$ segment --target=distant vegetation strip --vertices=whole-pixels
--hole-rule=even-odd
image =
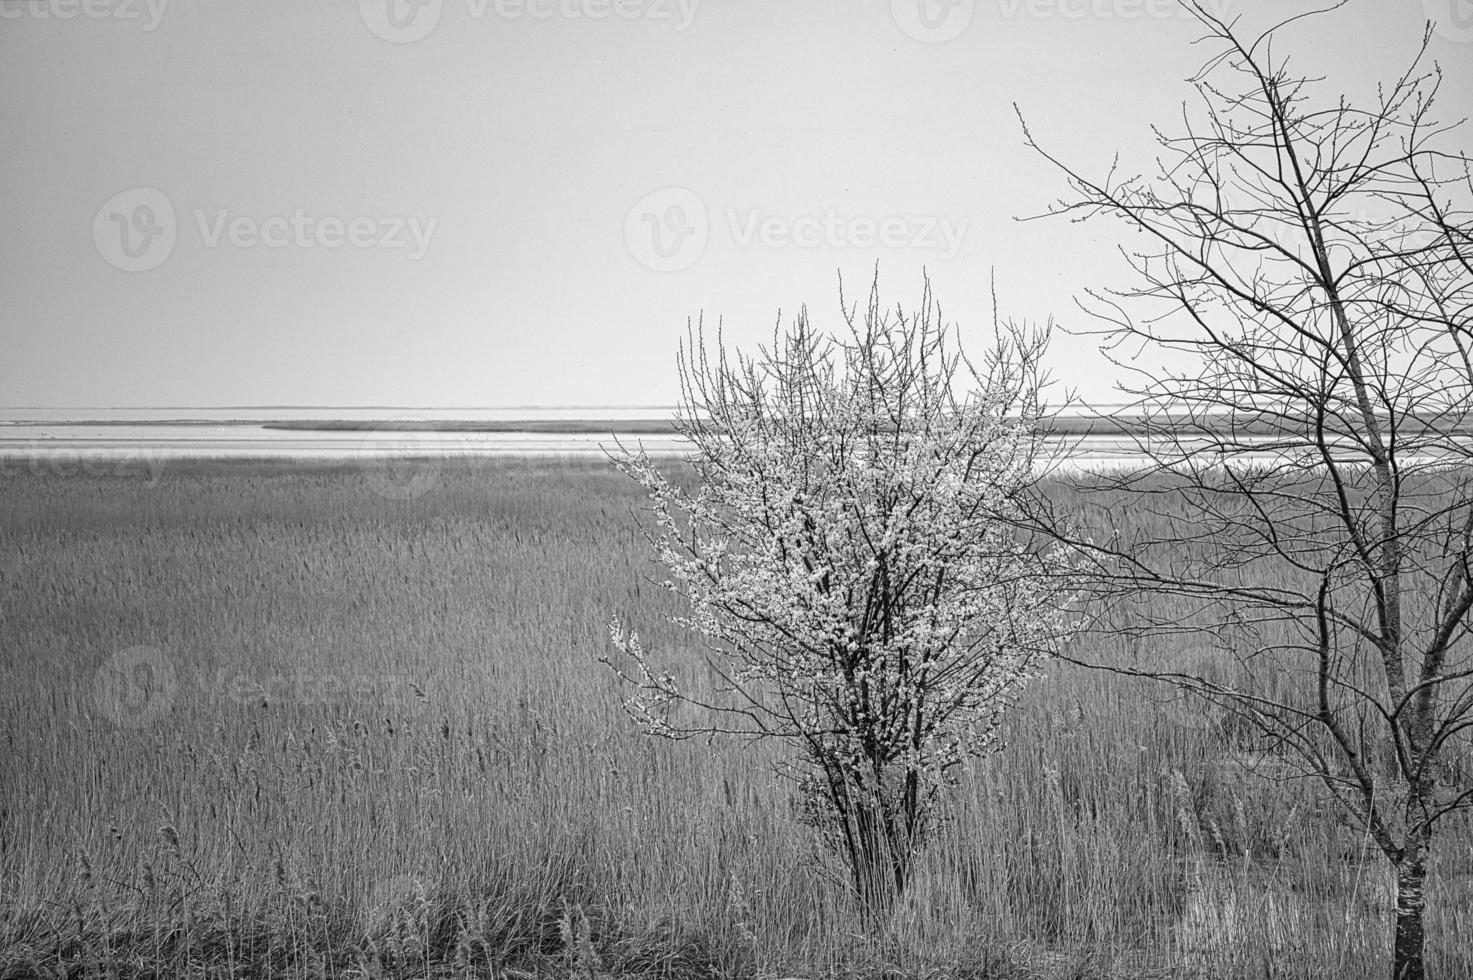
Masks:
[[[267,429],[307,431],[365,431],[499,433],[596,434],[676,434],[675,422],[670,419],[616,419],[452,420],[432,420],[298,420],[269,422],[262,426]]]
[[[262,426],[267,429],[309,431],[380,431],[403,432],[500,433],[653,435],[677,435],[678,431],[672,418],[658,419],[562,419],[508,420],[296,420],[269,422]],[[1116,419],[1055,419],[1048,428],[1054,435],[1123,435],[1135,431],[1134,420]]]
[[[265,429],[329,432],[407,432],[668,435],[678,435],[675,421],[668,417],[639,419],[542,419],[460,420],[438,419],[412,420],[287,420],[264,422]],[[1135,415],[1117,415],[1112,417],[1060,416],[1047,420],[1043,428],[1050,435],[1060,437],[1095,436],[1127,436],[1143,434],[1142,419]],[[1310,426],[1291,426],[1267,419],[1236,422],[1200,417],[1180,425],[1181,434],[1256,436],[1306,436]],[[1444,434],[1471,435],[1473,428],[1460,422]],[[1149,419],[1150,430],[1160,432],[1165,426],[1160,416]],[[1402,420],[1403,435],[1426,434]]]
[[[269,422],[262,426],[268,429],[306,431],[379,431],[404,432],[496,433],[655,435],[678,435],[674,419],[659,419],[550,419],[526,420],[304,420]],[[1049,428],[1057,435],[1122,434],[1132,431],[1129,424],[1105,420],[1071,419],[1057,421]]]
[[[666,417],[629,419],[379,419],[248,419],[214,420],[185,418],[144,420],[86,419],[60,421],[18,420],[0,421],[0,426],[52,428],[82,426],[137,427],[141,426],[228,427],[252,426],[270,430],[317,432],[410,432],[623,435],[678,435],[674,419]],[[1058,416],[1046,421],[1044,430],[1054,437],[1107,436],[1126,437],[1145,434],[1141,416],[1132,414],[1119,414],[1111,416]],[[1226,419],[1196,418],[1179,426],[1180,434],[1306,437],[1312,431],[1308,424],[1293,426],[1267,419],[1239,420],[1235,426]],[[1473,437],[1473,423],[1460,419],[1452,421],[1428,419],[1422,427],[1411,423],[1416,420],[1400,419],[1402,436],[1437,435]],[[1162,416],[1154,416],[1148,422],[1151,432],[1160,433],[1166,424]]]

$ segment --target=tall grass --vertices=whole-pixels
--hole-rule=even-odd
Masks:
[[[654,572],[627,511],[641,503],[631,485],[599,463],[508,460],[442,466],[432,489],[412,500],[385,499],[357,468],[196,464],[173,466],[156,486],[120,477],[7,476],[0,499],[0,975],[233,976],[613,975],[725,977],[811,975],[1380,977],[1388,944],[1387,877],[1365,840],[1226,719],[1123,679],[1056,666],[1030,688],[1008,724],[1006,749],[969,770],[911,889],[884,933],[864,932],[839,868],[799,827],[765,744],[648,741],[618,711],[619,689],[599,663],[612,613],[636,620],[652,648],[692,663],[690,639],[659,621],[672,599],[644,578]],[[1443,840],[1431,898],[1432,961],[1440,975],[1469,975],[1473,957],[1458,939],[1473,927],[1473,833],[1455,826]],[[158,697],[116,699],[114,666],[131,657],[164,666],[122,693]]]

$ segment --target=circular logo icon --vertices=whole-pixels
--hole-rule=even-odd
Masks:
[[[893,20],[905,34],[915,40],[927,43],[944,43],[955,39],[967,29],[975,13],[975,0],[891,0],[891,11]]]
[[[93,679],[94,700],[99,710],[114,723],[126,729],[146,726],[170,711],[177,695],[177,680],[172,662],[163,651],[153,647],[137,646],[117,652],[99,668]]]
[[[423,39],[435,29],[442,15],[443,0],[359,0],[360,17],[369,30],[379,39],[396,44],[410,43]]]
[[[633,257],[647,268],[660,272],[675,272],[690,268],[702,257],[709,239],[709,221],[704,203],[696,193],[686,188],[668,187],[650,193],[634,205],[626,216],[624,231],[626,246]]]
[[[128,272],[144,272],[156,268],[171,256],[177,237],[177,223],[173,206],[166,194],[152,188],[138,187],[119,192],[103,204],[94,217],[93,238],[96,249],[103,259],[116,268]]]
[[[1473,43],[1473,0],[1422,0],[1427,19],[1434,22],[1434,31],[1438,36],[1455,43]]]
[[[360,469],[364,474],[369,487],[376,494],[390,500],[406,501],[420,498],[438,485],[442,467],[442,455],[436,443],[424,433],[411,430],[414,420],[395,420],[407,428],[386,428],[370,432],[361,446]]]

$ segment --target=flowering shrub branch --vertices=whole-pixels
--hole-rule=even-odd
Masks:
[[[996,747],[998,722],[1044,654],[1071,629],[1072,559],[1064,550],[1040,551],[1009,533],[1015,497],[1040,476],[1041,361],[1048,335],[1008,325],[980,364],[968,360],[944,326],[927,282],[919,314],[882,311],[874,287],[862,320],[846,307],[847,337],[820,335],[806,313],[754,356],[728,355],[719,338],[713,353],[699,327],[679,352],[683,400],[677,427],[693,444],[694,490],[662,476],[645,452],[622,450],[614,462],[646,490],[653,509],[649,540],[688,611],[674,621],[701,638],[717,682],[709,692],[682,685],[654,664],[637,635],[616,618],[610,636],[622,659],[604,658],[633,687],[626,708],[647,733],[674,738],[717,733],[791,739],[805,816],[848,861],[856,891],[870,908],[880,908],[901,891],[941,790],[954,783],[961,763]]]

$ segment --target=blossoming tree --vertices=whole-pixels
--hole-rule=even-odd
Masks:
[[[1001,325],[985,359],[970,361],[944,326],[927,282],[919,313],[883,312],[874,287],[861,323],[855,307],[846,308],[847,337],[818,334],[803,311],[793,326],[755,354],[729,356],[718,338],[713,352],[698,328],[679,356],[683,398],[676,426],[693,444],[694,483],[667,478],[644,452],[622,451],[614,461],[648,491],[653,513],[648,535],[688,613],[675,619],[699,637],[716,683],[697,689],[657,666],[636,635],[617,620],[610,627],[619,656],[604,658],[632,686],[627,708],[650,734],[675,738],[721,733],[789,740],[804,814],[848,864],[854,889],[868,910],[882,911],[903,889],[943,788],[955,782],[962,762],[996,746],[997,725],[1039,657],[1070,629],[1070,563],[1065,551],[1040,551],[1008,533],[1013,498],[1040,474],[1040,367],[1048,333]]]

